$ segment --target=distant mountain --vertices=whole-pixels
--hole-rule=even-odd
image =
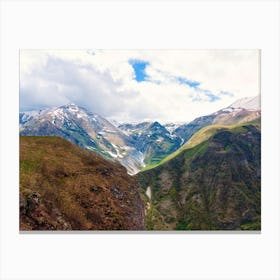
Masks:
[[[145,229],[144,212],[144,205],[141,199],[137,182],[134,178],[128,175],[125,168],[119,164],[105,159],[96,153],[82,149],[75,145],[59,137],[21,136],[20,141],[20,230],[141,230]]]
[[[229,125],[212,125],[203,128],[194,134],[190,140],[181,148],[163,161],[159,166],[137,174],[138,179],[146,195],[146,224],[148,229],[153,230],[247,230],[260,230],[261,202],[261,163],[261,147],[260,118],[245,124]]]
[[[31,111],[27,112],[20,112],[19,115],[19,122],[20,126],[23,125],[34,118],[36,115],[40,114],[40,111]]]
[[[182,143],[186,143],[191,137],[195,132],[204,127],[213,124],[227,124],[227,125],[239,123],[246,122],[259,118],[261,116],[260,105],[260,96],[255,96],[257,97],[253,97],[243,98],[238,100],[229,106],[216,112],[215,113],[197,118],[189,123],[183,125],[174,130],[173,134],[182,139]]]
[[[118,128],[129,136],[136,136],[136,135],[140,136],[144,130],[145,131],[153,122],[151,122],[145,121],[147,122],[131,123],[122,123],[117,126]]]
[[[179,127],[183,125],[185,125],[188,123],[186,122],[171,122],[167,123],[164,123],[162,124],[172,135],[174,131]]]
[[[99,153],[105,157],[111,159],[116,159],[122,163],[127,169],[132,174],[139,170],[143,166],[144,166],[142,153],[135,149],[130,138],[120,130],[108,121],[102,117],[74,104],[68,104],[68,105],[57,107],[32,115],[29,120],[23,123],[20,128],[20,135],[47,136],[60,136],[82,147]],[[28,112],[23,116],[29,116]]]
[[[187,123],[175,129],[173,133],[178,137],[181,139],[181,144],[183,144],[187,142],[195,132],[204,127],[213,123],[215,116],[216,115],[212,114],[210,115],[204,116],[197,118],[189,123]]]
[[[21,112],[19,116],[20,126],[20,135],[49,136],[59,136],[72,142],[84,148],[97,152],[106,158],[119,161],[127,169],[129,174],[135,174],[144,168],[148,169],[155,166],[182,146],[200,129],[209,125],[215,125],[219,124],[228,125],[251,121],[260,117],[259,97],[245,98],[239,100],[227,107],[209,115],[200,117],[188,123],[183,124],[177,123],[173,123],[161,124],[157,122],[123,123],[111,122],[99,115],[91,112],[84,108],[74,104],[70,104],[54,108],[39,111]]]
[[[144,122],[136,124],[121,124],[118,128],[128,135],[131,139],[134,147],[144,155],[144,160],[145,164],[152,165],[160,162],[165,157],[179,148],[181,143],[180,138],[173,134],[162,125],[158,122]]]
[[[238,100],[229,106],[229,108],[233,108],[237,109],[240,108],[248,110],[256,110],[254,111],[260,110],[260,96],[257,96],[253,97],[248,97],[242,98]]]

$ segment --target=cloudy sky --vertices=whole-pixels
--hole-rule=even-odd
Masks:
[[[162,122],[177,121],[190,121],[196,117],[210,113],[227,106],[240,98],[259,95],[259,52],[255,50],[102,50],[61,50],[57,51],[43,50],[20,50],[20,111],[35,110],[63,105],[70,103],[75,103],[107,118],[119,121],[130,121],[157,120]]]

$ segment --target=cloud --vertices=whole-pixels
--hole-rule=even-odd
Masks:
[[[227,106],[238,98],[257,95],[259,91],[259,74],[258,51],[254,50],[225,51],[205,50],[196,51],[186,50],[169,51],[165,50],[125,51],[115,50],[37,51],[25,50],[20,52],[20,110],[30,110],[62,105],[73,102],[101,115],[107,118],[113,118],[120,121],[138,121],[151,119],[162,121],[189,121],[198,116],[210,113]]]

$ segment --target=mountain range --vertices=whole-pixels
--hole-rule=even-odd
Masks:
[[[24,112],[20,112],[19,116],[20,128],[20,135],[25,136],[29,135],[34,136],[59,136],[81,147],[98,153],[108,159],[119,161],[127,170],[132,175],[137,173],[144,168],[148,168],[156,165],[161,162],[164,158],[177,150],[187,142],[195,132],[202,128],[212,124],[230,124],[246,122],[260,117],[259,97],[252,98],[244,98],[212,114],[200,117],[188,123],[178,124],[174,123],[162,124],[156,121],[147,122],[114,124],[98,114],[93,113],[82,107],[72,104],[62,106],[38,111]]]
[[[239,99],[229,106],[211,114],[199,117],[188,123],[174,123],[162,124],[157,121],[133,123],[116,123],[75,104],[70,104],[45,110],[20,113],[20,229],[25,230],[117,230],[261,230],[261,114],[259,97]]]
[[[72,104],[62,106],[48,109],[37,112],[24,112],[20,113],[20,135],[25,136],[60,136],[83,148],[99,153],[105,158],[118,161],[127,168],[129,174],[134,174],[141,170],[147,164],[158,162],[168,154],[174,151],[180,146],[180,139],[158,122],[146,122],[135,124],[123,124],[116,126],[98,114],[92,113],[82,107]]]
[[[175,129],[174,134],[181,138],[183,143],[186,143],[196,131],[208,125],[215,124],[231,124],[240,123],[256,119],[256,118],[260,117],[261,112],[260,111],[260,96],[255,97],[251,98],[248,97],[240,99],[235,102],[227,107],[220,110],[209,115],[199,117],[189,123],[182,125]]]

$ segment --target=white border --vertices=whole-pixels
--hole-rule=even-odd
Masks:
[[[279,46],[279,1],[155,1],[151,2],[69,1],[22,1],[1,1],[1,154],[1,204],[1,264],[1,279],[196,279],[279,279],[279,240],[280,236],[279,227],[279,142]],[[19,234],[18,228],[18,49],[77,48],[135,48],[139,49],[146,48],[260,48],[262,52],[262,234],[182,234],[178,235],[162,234],[147,235],[143,234],[95,234],[91,235],[67,234],[48,235],[42,234]]]

